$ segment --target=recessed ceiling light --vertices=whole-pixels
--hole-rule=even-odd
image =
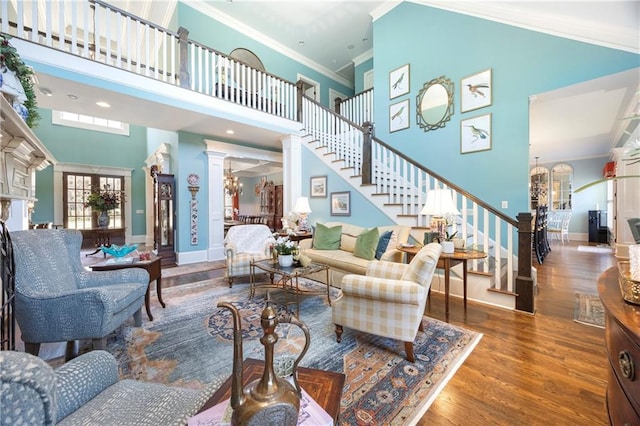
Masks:
[[[354,49],[355,46],[352,44],[351,44],[347,46],[347,49],[352,50],[350,49]]]
[[[226,134],[227,134],[231,135],[235,133],[234,130],[228,129],[230,130],[226,130]]]
[[[43,95],[51,97],[53,95],[51,90],[47,88],[41,87],[40,89],[40,93]]]
[[[78,98],[78,96],[72,94],[68,94],[67,97],[72,100],[77,100]]]
[[[110,108],[110,104],[104,101],[99,101],[95,103],[97,105],[104,108]]]
[[[365,43],[368,41],[368,38],[366,37],[362,39],[362,42]]]
[[[300,41],[297,43],[301,46],[304,46],[305,44],[305,42],[301,40],[302,41]]]

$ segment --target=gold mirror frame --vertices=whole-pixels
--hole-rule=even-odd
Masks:
[[[452,81],[443,75],[424,84],[416,98],[416,107],[417,125],[425,131],[433,130],[444,127],[446,122],[450,120],[454,110],[454,86]]]

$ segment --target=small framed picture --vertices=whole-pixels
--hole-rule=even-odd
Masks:
[[[492,105],[492,71],[490,67],[489,69],[472,75],[462,79],[460,87],[461,99],[461,112],[466,112]]]
[[[487,114],[485,115],[479,116],[461,121],[461,152],[462,154],[480,151],[489,150],[491,149],[492,140],[491,119],[491,114]]]
[[[342,192],[335,192],[331,193],[331,207],[330,214],[333,216],[350,216],[350,191],[346,191]]]
[[[409,103],[409,99],[390,105],[389,110],[389,131],[393,132],[409,128],[409,110],[410,106]]]
[[[394,70],[389,73],[389,88],[390,100],[403,95],[409,93],[410,89],[410,68],[408,63]]]
[[[314,176],[310,178],[310,198],[327,198],[327,176]]]

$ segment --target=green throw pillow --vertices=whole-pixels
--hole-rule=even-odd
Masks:
[[[357,257],[362,258],[367,260],[371,260],[375,258],[376,249],[379,237],[379,233],[378,229],[374,227],[372,229],[364,231],[357,237],[355,246],[354,255]]]
[[[342,232],[342,226],[336,226],[330,228],[322,224],[318,223],[316,226],[315,231],[313,238],[313,248],[320,250],[335,250],[340,249],[340,244]]]

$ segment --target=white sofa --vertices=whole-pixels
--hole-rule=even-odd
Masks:
[[[358,235],[371,228],[367,228],[342,222],[328,222],[323,224],[328,227],[342,226],[340,249],[336,250],[321,250],[313,248],[311,239],[300,241],[299,246],[303,254],[307,255],[313,262],[328,265],[330,269],[329,276],[330,284],[335,287],[341,287],[343,275],[352,274],[365,275],[369,262],[387,261],[392,262],[404,262],[404,254],[396,248],[398,244],[407,243],[409,237],[410,227],[398,225],[377,226],[380,236],[387,231],[394,231],[396,237],[391,239],[387,249],[380,259],[368,260],[354,256],[355,242]],[[322,282],[326,282],[326,274],[323,272],[310,275],[312,279]]]

